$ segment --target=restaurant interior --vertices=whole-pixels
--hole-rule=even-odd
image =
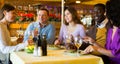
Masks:
[[[12,23],[9,25],[10,33],[11,37],[19,37],[19,34],[24,34],[24,32],[29,24],[32,22],[35,22],[36,18],[36,16],[37,8],[42,7],[44,7],[48,9],[50,13],[49,18],[50,23],[51,23],[55,26],[56,30],[56,38],[57,38],[59,34],[60,28],[64,20],[63,17],[64,16],[63,13],[64,12],[63,7],[66,6],[72,6],[76,9],[78,14],[81,21],[84,25],[86,29],[89,29],[89,26],[91,26],[93,11],[93,6],[98,3],[102,3],[105,4],[107,0],[0,0],[0,6],[1,8],[4,3],[9,3],[13,5],[16,9],[17,12],[16,21]],[[102,59],[99,57],[91,55],[87,55],[82,57],[82,55],[80,58],[70,54],[69,56],[69,53],[67,57],[67,55],[60,54],[64,51],[62,50],[58,50],[53,53],[53,50],[49,50],[50,54],[49,52],[48,57],[34,57],[32,54],[20,52],[14,53],[11,54],[11,58],[10,58],[13,63],[14,64],[104,64]],[[44,61],[39,61],[39,60],[43,60]],[[56,54],[57,53],[59,54]],[[17,56],[18,55],[20,56]]]
[[[87,25],[86,26],[86,27],[90,27],[88,26],[92,23],[91,22],[93,11],[93,5],[97,3],[101,3],[106,4],[104,3],[108,0],[23,0],[25,1],[21,0],[1,0],[1,4],[5,3],[9,3],[13,5],[14,5],[17,10],[17,17],[15,22],[10,25],[10,30],[11,36],[17,36],[17,30],[21,29],[25,30],[30,22],[31,22],[35,21],[36,17],[36,12],[37,6],[43,7],[41,6],[43,6],[47,8],[48,10],[49,8],[50,16],[50,22],[54,25],[55,25],[57,33],[56,31],[56,35],[58,36],[61,24],[63,22],[62,17],[62,1],[64,4],[64,6],[71,6],[75,7],[78,13],[80,18],[83,18],[81,17],[85,16],[85,20],[88,20],[84,22],[83,20],[83,24]],[[25,14],[29,14],[28,15],[30,14],[32,18],[30,20],[29,18],[26,20],[23,19],[23,18]],[[55,16],[54,14],[55,12]]]

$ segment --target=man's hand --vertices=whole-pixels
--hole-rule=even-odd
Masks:
[[[89,42],[90,44],[94,44],[95,42],[95,40],[94,40],[90,37],[87,36],[83,38],[84,43],[85,42]]]
[[[33,45],[34,43],[32,39],[28,39],[28,45]]]

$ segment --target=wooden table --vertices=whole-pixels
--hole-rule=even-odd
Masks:
[[[46,56],[36,57],[31,54],[27,53],[23,51],[15,52],[11,53],[10,58],[10,59],[13,63],[14,64],[104,64],[102,59],[100,57],[92,55],[81,55],[79,56],[75,53],[69,53],[63,52],[66,50],[48,50],[48,55]]]

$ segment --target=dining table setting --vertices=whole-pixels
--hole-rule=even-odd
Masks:
[[[82,50],[79,50],[79,53],[78,50],[77,51],[69,50],[66,49],[65,46],[63,46],[57,45],[59,46],[53,45],[47,45],[47,55],[45,56],[34,56],[33,53],[34,49],[34,45],[30,46],[28,46],[24,49],[20,51],[10,53],[10,59],[13,64],[104,64],[102,59],[101,57],[89,54],[82,54]]]

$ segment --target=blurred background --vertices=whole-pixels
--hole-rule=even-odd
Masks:
[[[38,8],[43,7],[47,8],[49,10],[50,14],[50,20],[49,18],[50,23],[52,23],[56,28],[56,32],[57,30],[56,35],[60,34],[59,33],[59,32],[61,24],[61,10],[62,12],[61,5],[63,1],[65,7],[66,6],[71,6],[75,7],[78,13],[79,17],[81,21],[87,29],[91,24],[93,12],[93,5],[99,3],[103,3],[104,5],[107,0],[0,0],[0,6],[1,8],[4,3],[9,3],[13,5],[14,5],[14,8],[15,6],[17,12],[16,21],[14,23],[10,24],[10,28],[11,36],[18,36],[17,32],[18,30],[22,30],[24,33],[24,31],[27,27],[30,22],[34,22],[36,19],[36,13]]]

